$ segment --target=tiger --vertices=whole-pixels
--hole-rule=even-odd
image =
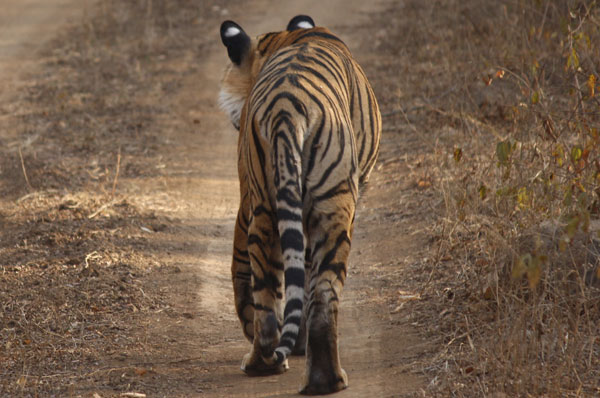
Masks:
[[[220,34],[229,58],[221,83],[218,103],[239,133],[237,146],[240,204],[235,223],[232,268],[235,307],[245,336],[253,345],[242,361],[241,368],[248,376],[279,374],[289,368],[287,359],[290,354],[306,354],[306,362],[300,393],[312,395],[336,392],[348,387],[348,377],[340,363],[338,341],[338,314],[341,295],[346,276],[359,189],[366,183],[378,157],[381,132],[381,114],[372,88],[364,72],[342,40],[324,27],[317,27],[310,16],[298,15],[290,20],[285,31],[267,33],[251,39],[238,23],[228,20],[221,23]]]

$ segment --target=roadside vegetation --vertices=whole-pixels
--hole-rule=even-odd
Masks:
[[[388,41],[407,66],[387,72],[398,88],[387,93],[397,104],[385,113],[389,125],[396,125],[399,133],[413,129],[419,132],[426,154],[419,160],[416,187],[434,194],[427,203],[440,215],[430,231],[432,257],[423,271],[422,300],[413,305],[427,314],[420,319],[429,329],[430,337],[439,344],[433,364],[424,364],[431,381],[429,388],[440,396],[543,397],[588,397],[600,394],[600,100],[600,9],[595,1],[565,1],[521,0],[500,2],[471,0],[423,3],[410,0],[391,20],[397,35]]]

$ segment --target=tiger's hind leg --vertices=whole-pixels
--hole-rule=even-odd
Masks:
[[[307,306],[304,306],[302,316],[298,337],[295,345],[292,352],[292,355],[302,356],[305,355],[306,349],[306,338],[307,334],[306,327],[306,316]],[[304,303],[308,303],[309,298],[308,294],[311,264],[311,257],[310,248],[307,248],[305,255],[305,276],[306,280],[305,282]]]
[[[247,243],[248,237],[248,220],[245,218],[244,203],[242,202],[235,225],[233,255],[231,271],[234,291],[234,299],[236,312],[241,323],[243,332],[246,338],[252,343],[254,339],[254,302],[252,294],[252,283],[251,279],[252,275]]]
[[[284,271],[278,235],[274,233],[272,220],[267,211],[263,211],[253,217],[248,230],[248,246],[252,275],[252,293],[254,306],[253,333],[254,337],[251,352],[245,355],[240,368],[250,376],[257,376],[283,373],[288,367],[286,359],[280,366],[265,362],[265,358],[271,358],[280,338],[280,328],[283,318],[283,311]]]
[[[338,348],[338,312],[343,286],[346,276],[356,201],[356,183],[351,181],[340,184],[330,200],[314,204],[308,224],[312,261],[312,266],[309,290],[310,294],[307,309],[307,331],[306,368],[301,393],[310,395],[331,393],[344,389],[349,385],[346,373],[341,367]],[[341,208],[340,203],[345,204]]]

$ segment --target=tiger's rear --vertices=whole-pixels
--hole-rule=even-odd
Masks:
[[[243,358],[242,369],[250,375],[280,373],[287,367],[287,357],[293,350],[307,353],[306,370],[301,392],[309,394],[334,392],[347,387],[347,377],[340,365],[337,336],[337,318],[339,301],[346,275],[359,183],[367,180],[377,158],[381,128],[381,119],[375,98],[364,74],[343,42],[324,28],[315,28],[311,17],[299,16],[291,20],[286,31],[266,34],[252,41],[239,25],[227,20],[221,26],[221,37],[232,63],[223,78],[220,102],[239,132],[238,151],[241,202],[235,229],[232,269],[236,309],[246,336],[253,344],[252,351]]]

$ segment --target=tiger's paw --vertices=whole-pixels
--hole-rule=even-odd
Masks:
[[[342,390],[348,388],[348,378],[344,369],[339,369],[341,370],[340,374],[331,373],[327,374],[323,372],[313,369],[308,378],[304,386],[300,389],[299,393],[306,395],[318,395],[334,393]]]
[[[252,355],[252,353],[247,353],[249,354],[244,355],[241,366],[241,370],[249,376],[253,377],[260,376],[264,376],[280,374],[284,373],[285,371],[289,369],[288,360],[286,359],[282,364],[276,365],[270,365],[266,364],[260,355]]]

